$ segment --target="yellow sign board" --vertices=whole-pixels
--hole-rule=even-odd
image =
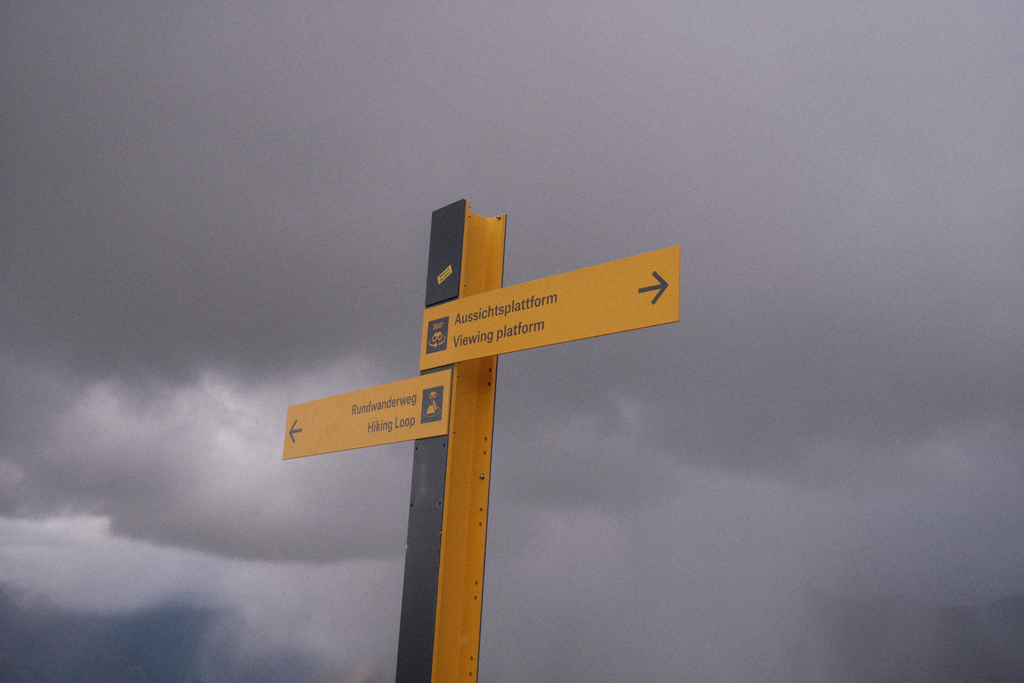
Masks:
[[[679,321],[679,281],[681,248],[676,246],[454,300],[424,310],[420,366],[424,370],[466,360]]]
[[[287,459],[442,435],[448,432],[452,369],[445,370],[391,383],[296,405],[288,407],[284,444],[283,459]]]

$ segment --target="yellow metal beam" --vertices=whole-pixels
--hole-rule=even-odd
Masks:
[[[438,683],[477,680],[492,436],[497,357],[493,355],[454,364],[450,418],[448,469],[446,477],[436,609],[432,681]],[[463,251],[461,297],[501,288],[502,281],[506,216],[487,218],[470,213],[467,205]]]

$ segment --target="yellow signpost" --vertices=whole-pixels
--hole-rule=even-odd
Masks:
[[[680,246],[668,248],[458,299],[426,309],[423,317],[420,368],[424,370],[460,361],[679,321]]]
[[[287,413],[283,458],[287,459],[442,435],[448,433],[452,369],[440,371],[370,388],[290,406]]]
[[[421,376],[288,407],[283,459],[416,439],[398,654],[397,683],[441,683],[477,680],[497,358],[499,354],[679,321],[680,246],[671,247],[517,285],[502,288],[505,216],[486,218],[472,213],[463,199],[433,213],[421,347]]]

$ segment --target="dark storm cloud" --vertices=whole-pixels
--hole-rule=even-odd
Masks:
[[[1007,195],[1019,186],[1020,135],[1005,114],[1020,103],[1012,44],[998,34],[987,54],[973,55],[998,27],[992,19],[965,16],[959,33],[942,34],[951,15],[882,11],[836,15],[795,6],[771,12],[674,14],[602,11],[589,15],[543,6],[501,17],[482,10],[465,12],[459,37],[445,32],[453,8],[386,9],[382,16],[345,6],[308,6],[249,17],[206,6],[153,11],[87,4],[69,14],[28,7],[12,8],[4,82],[8,105],[4,268],[11,347],[49,351],[100,375],[132,369],[176,374],[211,365],[241,363],[258,373],[335,354],[347,344],[371,345],[392,357],[415,343],[415,314],[428,208],[458,197],[437,193],[455,184],[486,213],[512,212],[507,279],[526,279],[677,242],[686,247],[688,313],[770,337],[822,328],[815,312],[823,308],[857,328],[863,316],[933,316],[971,280],[993,267],[987,256],[1019,252],[1019,200]],[[1014,269],[1002,267],[979,284],[1007,295],[1022,287]],[[738,334],[691,316],[713,348]]]
[[[648,99],[655,111],[639,120],[648,125],[668,108],[675,116],[661,121],[659,144],[632,151],[616,148],[615,163],[601,163],[599,148],[620,144],[630,132],[578,152],[571,185],[581,194],[642,157],[650,166],[630,167],[629,182],[572,208],[587,211],[587,220],[561,209],[549,223],[582,226],[552,238],[559,246],[534,253],[570,253],[582,264],[629,252],[628,244],[683,243],[682,317],[679,326],[646,334],[644,344],[626,334],[537,360],[529,385],[559,392],[539,405],[574,405],[601,401],[608,388],[649,403],[642,412],[671,445],[711,462],[774,463],[817,439],[834,438],[883,446],[927,437],[938,429],[993,420],[1019,439],[1022,369],[1024,212],[1020,197],[1022,137],[1007,114],[1021,103],[1022,90],[1010,66],[1022,58],[1009,40],[1020,21],[998,27],[991,16],[960,16],[955,12],[890,12],[843,15],[844,28],[832,13],[801,12],[729,17],[742,37],[719,49],[676,46],[679,71],[670,80],[679,87],[689,64],[700,65],[697,82]],[[664,196],[665,176],[675,178],[673,195]],[[508,269],[529,260],[517,252]]]
[[[370,383],[358,359],[350,359],[341,367],[322,367],[298,381],[249,387],[224,376],[207,374],[187,388],[102,382],[80,386],[63,385],[36,371],[31,380],[49,380],[35,393],[25,376],[8,372],[9,385],[22,387],[30,409],[11,410],[12,423],[0,475],[0,500],[9,515],[36,517],[59,513],[109,517],[112,532],[159,543],[198,549],[232,557],[298,561],[391,557],[403,551],[406,502],[411,472],[411,450],[372,449],[346,454],[343,469],[332,459],[303,459],[284,469],[280,457],[282,416],[280,406]],[[343,531],[337,527],[341,519],[360,521]],[[59,398],[61,390],[72,395],[69,401]]]
[[[5,344],[17,359],[42,354],[88,376],[152,374],[180,380],[217,365],[265,376],[365,347],[389,364],[413,353],[428,211],[462,193],[483,213],[510,212],[506,284],[676,243],[684,245],[681,324],[535,354],[502,387],[527,422],[549,414],[554,424],[568,419],[557,405],[600,414],[619,400],[636,401],[646,439],[700,460],[762,462],[829,438],[885,444],[926,436],[939,426],[993,419],[1011,423],[1020,414],[1024,286],[1019,127],[1006,114],[1022,103],[1012,22],[985,15],[887,10],[833,13],[794,5],[778,11],[672,13],[599,11],[591,16],[542,6],[498,18],[483,10],[465,12],[458,40],[447,32],[451,8],[374,12],[313,5],[254,17],[203,6],[164,10],[88,4],[68,14],[27,6],[10,7],[4,76],[7,104],[4,257]],[[532,408],[516,398],[528,385]]]
[[[319,562],[368,557],[397,567],[404,538],[411,448],[397,447],[283,463],[279,460],[285,406],[415,374],[430,211],[465,196],[481,215],[509,214],[505,285],[678,244],[683,247],[680,323],[511,355],[499,361],[484,653],[500,678],[620,680],[641,669],[650,680],[786,678],[788,644],[807,626],[798,597],[807,586],[829,593],[983,601],[1022,591],[1020,522],[1024,468],[1024,140],[1024,16],[1014,4],[742,5],[699,3],[617,8],[595,3],[372,5],[330,3],[158,5],[96,2],[68,8],[9,2],[0,12],[0,284],[1,510],[10,517],[82,514],[109,520],[112,533],[228,557]]]
[[[195,7],[153,12],[130,3],[63,8],[12,7],[5,48],[4,222],[5,340],[15,350],[50,353],[93,375],[151,372],[174,375],[213,364],[241,364],[267,373],[296,357],[325,356],[358,339],[386,348],[395,343],[394,307],[385,295],[367,307],[368,293],[387,293],[422,276],[400,266],[423,247],[395,202],[383,202],[379,162],[382,132],[377,117],[388,117],[388,78],[395,65],[358,30],[358,11],[282,12],[276,21],[224,14],[223,9]],[[383,90],[367,90],[377,69]]]

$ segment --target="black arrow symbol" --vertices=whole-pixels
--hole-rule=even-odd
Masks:
[[[657,293],[651,302],[653,306],[668,287],[668,283],[654,270],[652,274],[659,284],[649,286],[638,289],[638,293],[642,293],[657,290]]]
[[[303,429],[297,429],[295,428],[297,424],[297,419],[296,419],[288,433],[291,438],[292,442],[295,443],[295,433],[301,433]]]

